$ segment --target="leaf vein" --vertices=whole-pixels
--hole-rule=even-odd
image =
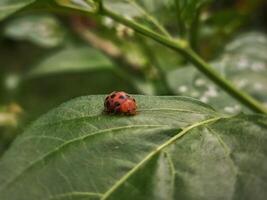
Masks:
[[[65,199],[69,197],[101,197],[102,195],[101,193],[85,192],[72,192],[68,193],[63,193],[58,195],[52,196],[47,200],[52,200]]]
[[[1,191],[8,187],[18,179],[24,173],[30,169],[38,163],[43,161],[47,158],[54,155],[54,153],[58,152],[62,149],[69,145],[86,139],[90,137],[98,134],[105,133],[111,131],[118,131],[124,129],[140,128],[149,127],[163,127],[168,125],[129,125],[127,126],[123,126],[119,127],[109,128],[101,130],[85,135],[68,141],[64,143],[50,151],[40,158],[35,160],[31,163],[18,174],[12,179],[6,182],[0,190]]]
[[[200,126],[214,122],[218,121],[219,120],[223,118],[221,117],[216,117],[214,118],[213,118],[196,123],[185,128],[170,139],[165,142],[150,153],[134,167],[127,173],[122,177],[105,193],[101,199],[101,200],[105,200],[122,185],[137,171],[146,163],[159,153],[165,148],[174,143],[179,139],[182,137],[191,130]]]

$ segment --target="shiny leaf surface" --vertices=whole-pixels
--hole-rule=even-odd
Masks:
[[[105,96],[88,96],[75,99],[60,106],[42,117],[21,135],[3,157],[0,163],[0,199],[24,200],[49,199],[183,199],[265,199],[266,194],[267,154],[266,142],[267,118],[263,116],[240,116],[230,117],[219,114],[209,107],[191,98],[179,97],[164,97],[142,96],[135,95],[138,105],[138,114],[132,117],[122,116],[108,116],[103,113],[103,103]]]

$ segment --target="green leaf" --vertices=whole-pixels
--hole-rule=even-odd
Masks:
[[[34,43],[43,47],[54,47],[60,45],[64,39],[64,33],[63,29],[57,19],[50,15],[27,15],[29,16],[25,16],[17,18],[11,21],[5,28],[5,35],[11,38],[21,40],[28,40],[33,42]]]
[[[158,14],[162,5],[166,6],[166,3],[160,3],[160,1],[156,3],[154,1],[153,3],[145,1],[141,1],[141,2],[133,0],[102,0],[101,2],[103,7],[125,17],[133,20],[137,20],[144,25],[155,29],[161,30],[161,32],[167,32],[163,28],[158,19],[153,16],[156,12]],[[91,4],[85,0],[75,1],[77,0],[55,0],[61,6],[79,10],[83,12],[92,13],[97,13],[99,10],[99,1],[92,0]],[[117,24],[113,22],[114,21],[107,17],[103,21],[106,26],[110,27]],[[154,4],[157,6],[153,6],[153,14],[151,15],[148,9],[152,9],[150,5]],[[165,13],[165,9],[164,11],[160,13]],[[117,29],[119,30],[120,25]],[[125,26],[120,26],[123,27]]]
[[[27,74],[31,78],[35,78],[38,76],[42,76],[52,74],[59,74],[75,72],[81,72],[94,70],[101,69],[114,69],[114,67],[110,60],[100,52],[98,50],[88,47],[75,47],[63,49],[49,56],[43,60]]]
[[[55,0],[59,5],[83,11],[92,13],[96,13],[98,11],[99,7],[99,2],[102,0]]]
[[[267,150],[266,146],[267,138],[266,132],[267,126],[267,118],[263,116],[247,116],[225,117],[204,104],[190,98],[141,96],[135,95],[138,105],[138,114],[132,117],[122,116],[108,116],[103,113],[103,103],[105,96],[88,96],[75,99],[60,106],[42,117],[20,136],[2,158],[0,164],[0,199],[24,200],[49,199],[142,199],[258,199],[265,199],[267,183]]]
[[[240,89],[245,91],[260,101],[267,105],[267,82],[266,78],[267,74],[267,57],[265,53],[267,50],[267,36],[261,33],[251,32],[239,36],[225,46],[225,50],[221,57],[212,63],[221,74],[231,81]],[[241,107],[238,101],[237,101],[221,90],[192,66],[173,70],[168,73],[168,79],[171,86],[175,93],[200,99],[202,101],[211,105],[217,109],[231,114],[240,112],[242,110],[246,111],[246,109]]]
[[[103,2],[104,6],[113,11],[120,14],[131,18],[138,17],[142,16],[143,14],[139,8],[135,6],[136,4],[131,3],[136,1],[128,0],[104,0]]]
[[[0,5],[0,20],[2,20],[11,14],[12,14],[17,11],[28,5],[36,1],[34,0],[1,0]]]
[[[135,17],[141,15],[140,10],[134,6],[133,5],[131,2],[131,0],[107,0],[109,1],[103,0],[102,2],[104,6],[110,9],[123,15],[127,15],[129,17]],[[99,5],[99,1],[95,0],[69,0],[56,0],[56,1],[59,5],[87,12],[92,13],[94,13],[98,11]]]
[[[213,0],[174,0],[176,4],[178,10],[177,11],[180,18],[185,25],[190,25],[196,14],[201,7],[211,2]]]

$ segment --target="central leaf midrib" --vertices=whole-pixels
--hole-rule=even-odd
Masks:
[[[122,126],[113,128],[105,129],[91,133],[87,135],[76,138],[65,143],[55,148],[40,158],[34,161],[20,172],[20,173],[13,178],[8,181],[0,190],[1,191],[11,185],[18,179],[27,171],[31,169],[37,164],[41,162],[50,156],[52,156],[57,152],[70,144],[83,140],[91,136],[93,136],[97,134],[104,133],[110,131],[115,131],[123,129],[131,128],[150,127],[163,127],[168,125],[145,125],[141,124],[143,125]],[[136,171],[136,169],[138,169],[151,158],[161,151],[161,150],[175,142],[178,139],[184,135],[192,129],[203,125],[209,123],[216,121],[222,118],[223,117],[215,117],[207,120],[195,123],[192,125],[185,127],[182,131],[178,133],[173,137],[161,145],[155,150],[153,151],[146,157],[140,162],[129,172],[118,181],[120,184],[118,185],[121,185],[125,176],[127,177],[131,175],[132,170]],[[115,188],[116,184],[115,184],[103,195],[103,199],[105,199],[110,195],[108,191],[114,190],[111,188]]]
[[[158,147],[153,151],[150,153],[134,167],[127,173],[122,177],[112,186],[107,191],[103,196],[101,199],[101,200],[105,200],[122,185],[136,172],[146,163],[159,153],[165,148],[174,143],[179,139],[182,137],[191,130],[198,127],[203,126],[203,125],[218,121],[219,120],[223,118],[221,117],[216,117],[206,120],[202,121],[186,127],[168,140]]]
[[[56,200],[62,199],[62,200],[67,198],[76,197],[100,197],[103,195],[100,193],[84,192],[71,192],[67,193],[63,193],[58,195],[52,196],[47,200],[51,200],[58,199]]]

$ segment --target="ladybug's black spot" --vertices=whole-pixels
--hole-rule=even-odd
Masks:
[[[122,95],[118,97],[120,98],[118,99],[125,99],[126,97]]]
[[[115,106],[117,107],[121,105],[119,102],[115,102]]]
[[[134,102],[137,102],[135,101],[137,100],[133,99]]]
[[[117,95],[115,94],[113,94],[112,93],[111,98],[113,98]]]

